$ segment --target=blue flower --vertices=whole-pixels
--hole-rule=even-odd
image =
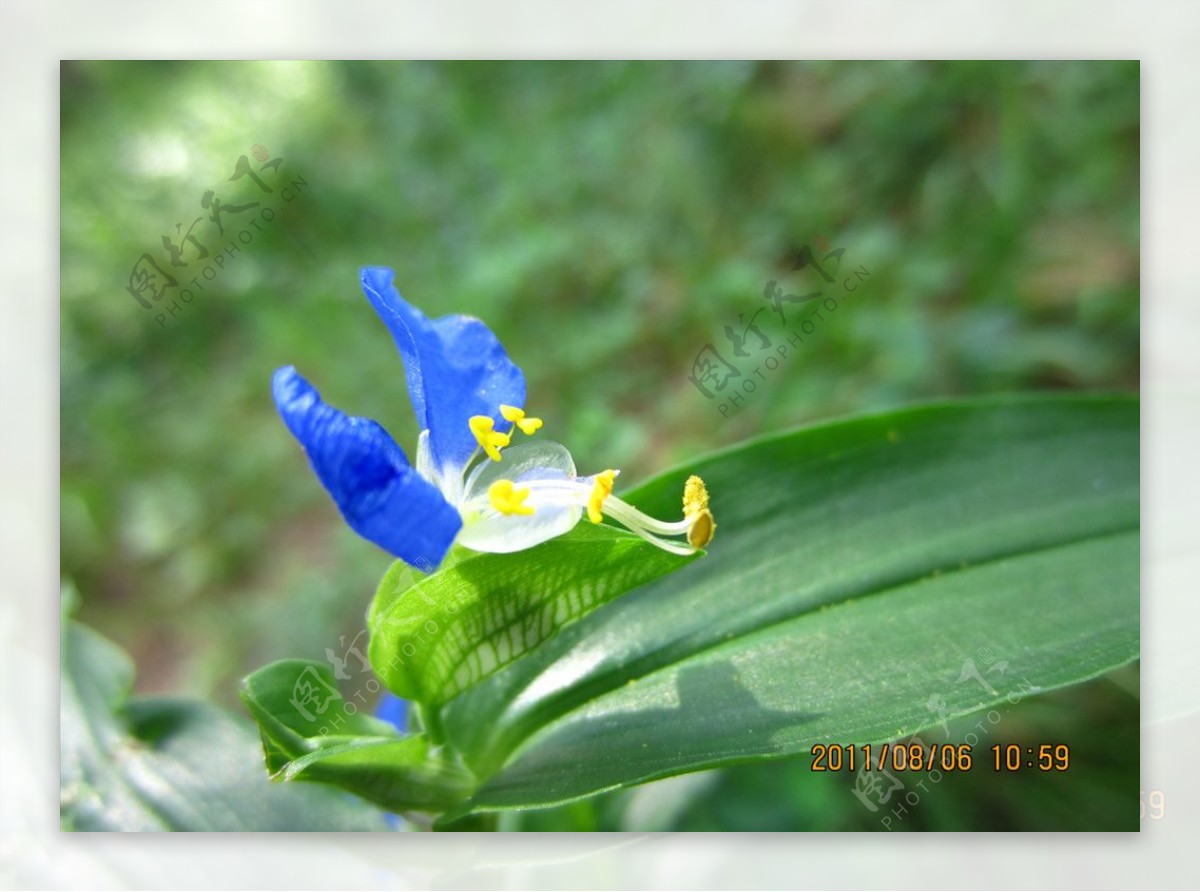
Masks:
[[[409,394],[420,428],[414,464],[377,421],[347,415],[322,401],[316,390],[291,365],[277,370],[273,383],[274,400],[287,427],[302,445],[317,476],[333,498],[347,523],[360,535],[426,573],[439,564],[454,543],[484,552],[511,552],[527,548],[571,530],[585,512],[595,524],[606,514],[665,550],[687,554],[707,544],[715,527],[702,481],[690,477],[684,492],[684,519],[673,522],[656,521],[611,494],[617,469],[581,478],[567,449],[556,442],[528,439],[512,444],[514,435],[530,438],[543,426],[541,419],[525,414],[525,375],[511,360],[495,335],[477,318],[455,314],[431,321],[405,301],[392,285],[392,270],[366,267],[361,274],[363,290],[392,335],[404,363]]]

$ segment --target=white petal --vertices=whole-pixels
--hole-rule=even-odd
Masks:
[[[580,483],[578,492],[561,488],[540,489],[537,481],[575,481],[575,467],[569,452],[560,444],[550,441],[533,441],[506,448],[500,462],[487,461],[473,469],[468,477],[466,493],[460,507],[465,523],[457,541],[466,547],[479,551],[506,553],[525,549],[570,531],[580,519],[588,488]],[[493,509],[487,495],[488,488],[500,479],[510,480],[515,484],[529,486],[530,494],[524,504],[534,508],[534,515],[503,515]]]
[[[465,496],[466,501],[481,498],[486,501],[487,490],[496,480],[507,479],[516,483],[521,481],[545,478],[562,479],[574,479],[576,475],[575,463],[566,448],[557,442],[544,440],[522,443],[503,449],[499,463],[485,458],[468,474]]]

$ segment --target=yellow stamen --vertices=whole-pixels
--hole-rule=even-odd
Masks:
[[[604,501],[612,492],[614,481],[617,474],[616,470],[608,469],[596,475],[592,490],[589,496],[587,507],[588,518],[592,524],[599,524],[602,519],[601,509]]]
[[[502,404],[500,408],[501,414],[506,420],[515,424],[525,435],[532,435],[543,426],[543,421],[539,418],[529,416],[520,408]]]
[[[469,427],[479,444],[493,461],[500,461],[500,450],[510,444],[510,434],[501,433],[494,430],[494,421],[490,416],[476,415],[469,418]]]
[[[685,518],[693,521],[687,532],[688,543],[697,548],[703,548],[711,542],[715,532],[716,524],[712,514],[708,507],[709,496],[703,480],[699,476],[691,475],[686,482],[683,497],[683,507]]]
[[[536,512],[534,508],[523,504],[530,493],[530,487],[516,488],[511,480],[501,479],[493,483],[488,490],[489,501],[496,510],[505,515],[532,515]]]
[[[709,496],[703,480],[698,475],[692,475],[686,480],[683,497],[683,508],[685,517],[700,512],[708,507]]]

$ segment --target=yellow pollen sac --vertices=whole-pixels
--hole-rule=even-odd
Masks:
[[[479,444],[493,461],[500,461],[500,450],[509,445],[510,435],[494,431],[494,420],[490,416],[476,415],[469,418],[469,427]]]
[[[602,519],[601,509],[604,501],[612,492],[614,482],[617,472],[610,468],[596,475],[594,484],[588,500],[587,511],[589,521],[594,524],[599,524]]]
[[[709,496],[703,480],[699,476],[691,475],[685,483],[683,499],[684,517],[693,521],[687,532],[688,543],[697,548],[703,548],[711,542],[717,525],[708,506]]]
[[[706,547],[712,540],[717,526],[711,512],[707,508],[694,517],[692,525],[689,529],[687,535],[689,544],[698,549]]]
[[[502,404],[500,410],[502,415],[506,420],[515,424],[525,435],[532,435],[543,426],[543,421],[539,418],[528,416],[520,408]]]
[[[703,480],[698,475],[691,475],[685,483],[683,498],[683,508],[685,517],[700,512],[708,507],[709,496]]]
[[[505,515],[533,515],[535,511],[534,507],[523,504],[531,492],[529,487],[516,488],[511,480],[501,479],[493,483],[488,490],[488,495],[491,505],[499,512]]]

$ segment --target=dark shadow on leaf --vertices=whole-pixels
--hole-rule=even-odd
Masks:
[[[784,734],[821,718],[822,713],[775,709],[764,706],[742,681],[733,663],[719,662],[683,668],[674,680],[678,703],[668,708],[649,708],[587,716],[587,709],[567,718],[565,726],[551,731],[544,747],[535,745],[517,758],[493,789],[512,783],[521,784],[520,776],[532,772],[561,779],[554,793],[565,797],[608,786],[629,784],[679,773],[679,769],[696,770],[730,759],[727,737],[719,748],[709,751],[708,744],[714,727],[735,722],[745,737],[744,757],[751,758],[773,753],[793,754],[796,748],[781,738],[794,738],[794,734]],[[671,725],[671,747],[663,748],[659,729]]]
[[[680,702],[677,708],[661,710],[663,722],[696,724],[700,743],[703,739],[705,730],[710,729],[714,723],[735,722],[742,727],[748,739],[756,742],[755,750],[783,749],[783,746],[763,746],[764,742],[780,731],[793,729],[821,718],[821,713],[774,709],[764,706],[742,681],[736,667],[728,661],[684,668],[678,675],[676,686]],[[639,719],[654,721],[652,715],[641,713]]]

